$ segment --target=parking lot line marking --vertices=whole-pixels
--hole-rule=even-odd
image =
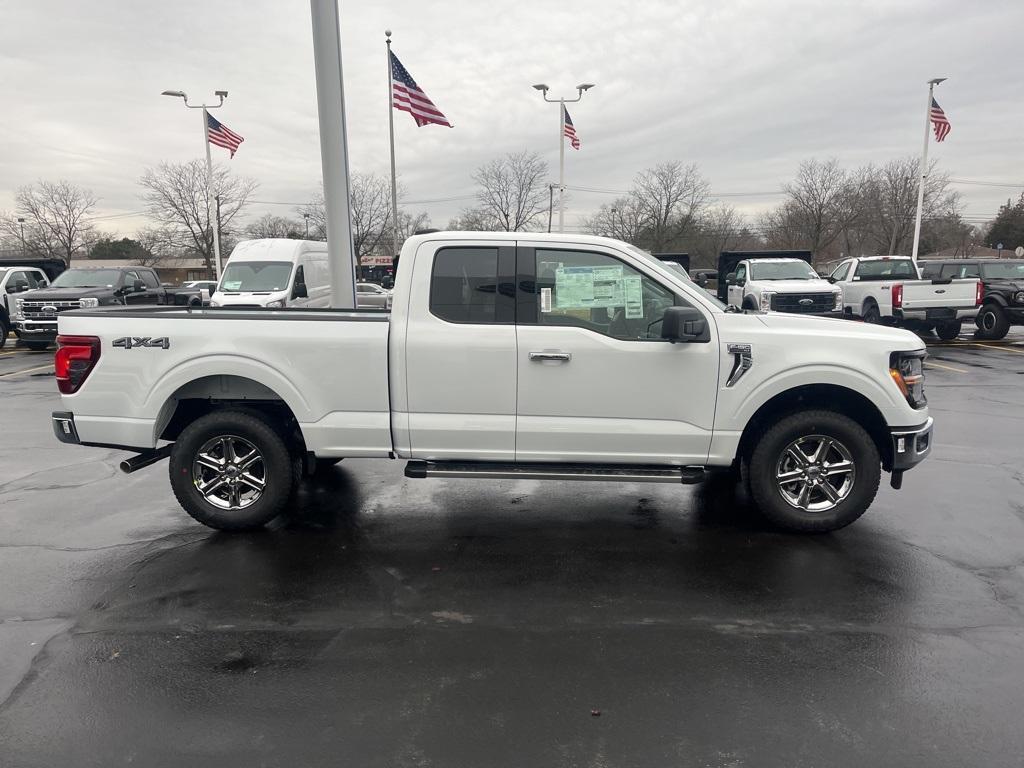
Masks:
[[[928,359],[925,363],[925,367],[933,367],[960,373],[968,373],[969,370],[953,366],[937,363]]]
[[[972,346],[984,348],[995,349],[1012,352],[1018,354],[1024,354],[1024,350],[1016,349],[1012,347],[1003,345],[990,344],[971,342]]]
[[[49,364],[49,365],[12,372],[0,375],[0,379],[2,379],[49,369],[53,368],[53,364]]]

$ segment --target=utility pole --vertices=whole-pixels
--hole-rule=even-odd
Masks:
[[[548,98],[549,86],[542,83],[531,86],[541,92],[545,101],[559,104],[559,224],[558,228],[559,232],[564,232],[564,194],[565,188],[564,169],[565,117],[565,104],[578,102],[582,99],[583,93],[594,87],[594,83],[581,83],[576,87],[578,94],[575,99],[567,99],[563,97],[556,99]]]

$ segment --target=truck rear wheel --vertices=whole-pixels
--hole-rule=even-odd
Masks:
[[[977,332],[978,337],[988,340],[998,340],[1003,338],[1007,335],[1010,325],[1006,312],[995,303],[990,302],[985,304],[979,312],[976,318]]]
[[[184,429],[173,445],[169,465],[170,481],[176,497],[186,512],[200,523],[219,530],[240,531],[261,528],[283,512],[296,485],[295,462],[281,437],[267,422],[247,412],[235,411],[219,411],[202,416]]]
[[[8,335],[10,331],[8,324],[4,318],[0,316],[0,350],[6,345]]]
[[[881,322],[881,315],[878,307],[872,300],[864,308],[862,316],[864,323],[877,324]]]
[[[793,413],[780,419],[764,433],[746,461],[746,473],[754,503],[770,521],[784,529],[797,532],[827,532],[837,530],[853,522],[864,513],[875,497],[879,484],[881,472],[879,451],[865,429],[846,416],[828,410],[813,410]]]
[[[957,321],[941,324],[935,326],[935,332],[941,340],[948,341],[956,339],[959,335],[962,329],[962,321]]]

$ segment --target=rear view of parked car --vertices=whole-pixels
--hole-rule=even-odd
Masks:
[[[975,318],[978,337],[988,340],[998,340],[1004,338],[1012,325],[1024,325],[1024,260],[971,260],[958,259],[946,261],[930,261],[921,265],[923,276],[927,278],[950,279],[979,278],[982,282],[982,304]]]

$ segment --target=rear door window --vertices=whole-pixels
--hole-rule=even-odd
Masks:
[[[499,318],[498,305],[498,247],[454,247],[439,249],[435,255],[431,277],[430,312],[442,320],[455,323],[488,323],[507,322],[512,319]]]
[[[146,270],[142,270],[140,273],[143,280],[148,289],[156,289],[160,287],[159,281],[154,271]]]

